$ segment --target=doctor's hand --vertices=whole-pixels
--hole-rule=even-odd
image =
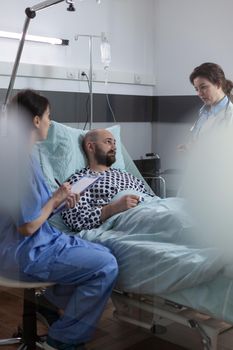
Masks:
[[[191,149],[192,145],[192,144],[193,143],[189,142],[185,144],[180,144],[176,146],[178,147],[176,147],[179,152],[187,152]]]

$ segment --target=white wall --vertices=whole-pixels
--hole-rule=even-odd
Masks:
[[[233,7],[233,1],[229,0],[170,0],[155,0],[156,5],[154,27],[155,25],[155,35],[156,82],[157,81],[156,91],[158,95],[190,95],[195,93],[188,79],[189,75],[195,66],[207,61],[216,62],[222,66],[227,76],[233,79],[233,66],[232,62],[233,54],[232,36],[233,30],[233,23],[232,19]]]
[[[28,33],[37,35],[52,36],[69,39],[71,44],[67,47],[63,47],[27,42],[24,48],[19,73],[23,63],[28,64],[53,66],[53,73],[58,75],[54,67],[66,67],[63,81],[57,80],[53,82],[53,88],[68,91],[87,89],[87,84],[78,82],[79,69],[89,69],[89,48],[88,38],[80,37],[76,42],[75,35],[79,34],[100,35],[102,31],[106,33],[111,44],[112,60],[109,72],[109,80],[118,83],[109,85],[109,93],[125,93],[129,94],[133,93],[149,95],[153,93],[154,72],[153,47],[154,43],[153,34],[154,0],[148,0],[144,2],[140,0],[102,0],[101,5],[97,5],[95,0],[75,1],[76,12],[66,12],[67,5],[63,2],[38,12],[36,18],[31,21]],[[24,9],[33,5],[38,2],[26,0],[13,0],[2,2],[0,16],[1,30],[21,32],[25,18]],[[15,40],[0,39],[1,57],[0,61],[10,62],[14,61],[18,44]],[[103,67],[100,58],[100,39],[93,39],[93,67],[97,80],[104,80]],[[94,84],[94,91],[101,92],[105,90],[104,84]],[[37,74],[39,68],[35,65],[33,69],[29,67],[26,71]],[[72,73],[75,81],[67,81],[66,74]],[[47,69],[40,69],[40,74],[45,75],[51,71]],[[7,68],[0,66],[0,75],[5,73]],[[44,88],[50,83],[43,79]],[[139,80],[135,87],[135,74]],[[118,88],[121,82],[128,84]],[[21,80],[20,88],[25,81]],[[30,83],[30,79],[26,79],[26,83]],[[42,85],[37,78],[38,84]],[[62,75],[60,70],[60,79]]]
[[[100,39],[93,39],[93,66],[95,77],[93,87],[93,92],[140,95],[152,95],[154,80],[154,14],[155,4],[154,0],[102,0],[99,7],[94,0],[87,0],[81,1],[75,0],[76,12],[72,13],[66,11],[67,6],[64,2],[38,12],[36,18],[31,20],[28,33],[36,35],[52,36],[69,39],[70,43],[68,47],[55,46],[44,44],[26,42],[24,48],[14,88],[22,88],[29,87],[40,90],[71,91],[88,92],[88,86],[86,81],[79,81],[79,69],[89,70],[89,55],[88,38],[80,37],[78,41],[74,39],[77,34],[99,35],[105,31],[111,44],[111,52],[112,60],[109,71],[109,78],[110,82],[107,87],[101,81],[105,78],[102,64],[100,58]],[[139,158],[151,150],[152,136],[150,123],[122,123],[122,139],[133,158]],[[0,15],[0,30],[22,32],[25,16],[24,11],[26,7],[30,7],[41,1],[23,0],[2,1]],[[12,67],[7,63],[14,61],[19,42],[7,39],[0,39],[1,56],[0,61],[0,88],[7,88]],[[67,79],[69,72],[73,74],[74,79]],[[139,81],[135,83],[135,74],[139,77]]]
[[[233,1],[229,0],[197,0],[193,1],[189,0],[155,0],[156,5],[154,26],[155,30],[155,51],[154,55],[155,59],[156,83],[155,94],[160,96],[177,95],[195,95],[195,91],[189,81],[189,76],[195,66],[207,61],[219,63],[223,68],[227,77],[233,81],[233,47],[232,43],[233,23],[232,19],[233,7]],[[176,146],[181,143],[187,141],[190,125],[188,124],[162,123],[153,123],[152,130],[152,148],[161,155],[163,169],[173,168],[178,169],[183,167],[184,155],[177,151]],[[173,183],[176,178],[171,176],[168,180],[168,186],[173,187]]]

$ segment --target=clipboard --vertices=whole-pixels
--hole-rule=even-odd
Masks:
[[[89,176],[85,175],[82,177],[76,182],[72,185],[72,192],[74,193],[81,194],[85,191],[101,178],[101,176]]]
[[[85,175],[78,180],[78,181],[73,184],[72,183],[71,190],[72,192],[77,194],[81,194],[84,192],[100,179],[102,177],[101,175],[97,176],[91,176]],[[63,202],[53,211],[49,217],[49,218],[56,214],[65,209],[67,203]]]

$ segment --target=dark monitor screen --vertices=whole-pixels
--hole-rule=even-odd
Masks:
[[[145,176],[148,175],[154,175],[155,177],[156,169],[156,163],[155,159],[151,158],[152,159],[144,159],[134,160],[134,162],[141,174]]]

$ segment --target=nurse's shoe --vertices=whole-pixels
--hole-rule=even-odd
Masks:
[[[48,336],[47,339],[46,343],[43,345],[44,349],[45,350],[86,350],[85,344],[78,344],[74,345],[70,344],[66,344],[56,340]]]

